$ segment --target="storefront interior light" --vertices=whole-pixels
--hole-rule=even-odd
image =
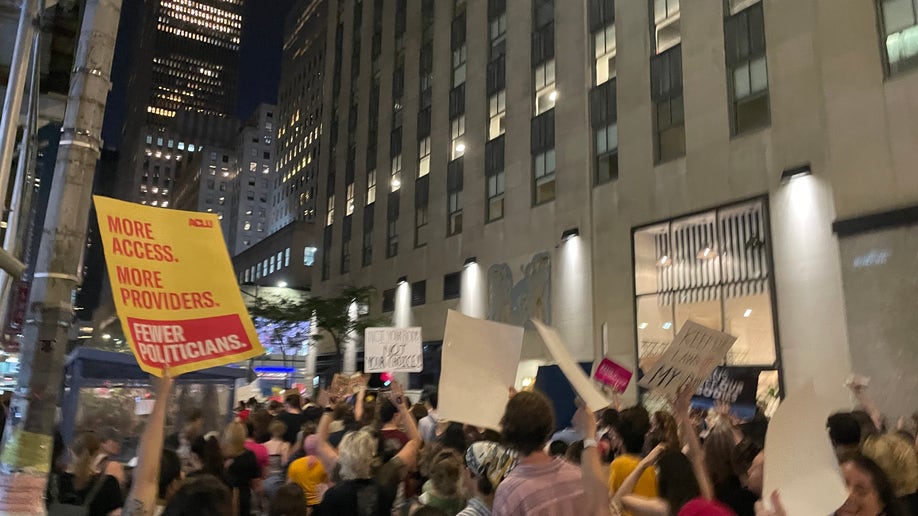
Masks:
[[[663,255],[658,259],[656,263],[658,267],[666,267],[671,265],[672,263],[668,255]]]
[[[743,315],[744,318],[746,318],[750,317],[752,313],[752,309],[746,309]]]
[[[781,176],[781,184],[787,184],[792,180],[801,177],[807,176],[812,174],[812,172],[809,164],[803,165],[784,170]]]
[[[710,260],[716,258],[717,254],[713,247],[709,246],[705,246],[697,252],[697,258],[700,260]]]

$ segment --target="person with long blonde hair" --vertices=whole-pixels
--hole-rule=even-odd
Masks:
[[[72,441],[69,450],[70,460],[66,471],[56,477],[57,493],[48,503],[53,504],[85,506],[88,516],[104,516],[121,507],[123,502],[119,480],[110,474],[96,472],[95,461],[101,447],[101,440],[95,432],[82,432]]]
[[[227,425],[223,432],[221,445],[226,462],[226,468],[227,480],[233,494],[233,500],[239,516],[249,516],[251,511],[252,492],[253,486],[257,489],[259,488],[258,482],[263,475],[253,452],[247,449],[245,445],[247,434],[247,428],[240,422],[236,421]]]

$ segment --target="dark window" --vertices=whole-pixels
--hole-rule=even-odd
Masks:
[[[532,119],[531,136],[531,152],[537,153],[553,147],[555,143],[554,116],[554,110],[552,109]]]
[[[446,300],[459,298],[461,294],[461,272],[454,272],[445,275],[443,283],[443,299]]]
[[[614,0],[589,0],[589,26],[590,32],[594,32],[614,22],[615,20],[615,5]]]
[[[382,312],[393,312],[395,308],[395,289],[388,289],[383,292],[382,303]]]
[[[533,15],[532,20],[533,32],[553,22],[554,20],[554,0],[533,0]]]
[[[452,119],[460,115],[465,113],[465,82],[450,90],[449,101],[449,118]]]
[[[373,247],[373,237],[375,205],[369,205],[364,208],[363,230],[362,253],[362,266],[366,267],[372,263]]]
[[[398,237],[397,226],[399,215],[400,191],[389,192],[387,203],[387,240],[386,257],[389,258],[396,256],[398,252]]]
[[[590,98],[591,124],[594,136],[595,162],[594,184],[601,184],[618,179],[618,144],[616,91],[617,93],[617,80],[614,78],[590,90]]]
[[[429,175],[426,175],[416,180],[415,185],[415,247],[421,247],[427,244],[429,229]]]
[[[531,64],[534,67],[554,57],[554,24],[551,23],[533,32],[532,39]]]
[[[487,202],[486,207],[486,221],[491,222],[503,218],[504,214],[505,174],[504,170],[505,138],[502,134],[501,136],[487,143],[485,150],[485,166]]]
[[[426,279],[421,281],[411,283],[411,306],[420,306],[426,304]]]
[[[459,157],[448,164],[447,179],[447,192],[448,196],[447,203],[448,208],[447,227],[447,237],[461,233],[462,229],[462,201],[463,179],[463,157]]]
[[[759,2],[725,19],[725,52],[728,88],[731,102],[731,128],[734,135],[766,126],[770,123],[770,114],[763,12],[762,3]]]
[[[486,91],[488,95],[492,95],[497,92],[505,89],[506,82],[505,61],[506,56],[501,56],[488,64],[486,74]]]
[[[653,115],[655,163],[661,163],[685,156],[685,134],[682,77],[681,45],[677,45],[651,58],[651,97],[653,104]]]

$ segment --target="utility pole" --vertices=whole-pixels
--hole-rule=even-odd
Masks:
[[[19,380],[13,395],[0,458],[0,514],[45,514],[44,493],[50,464],[56,408],[61,391],[66,346],[73,317],[73,298],[81,279],[80,266],[84,250],[95,166],[100,154],[102,121],[108,93],[111,87],[110,74],[122,0],[87,0],[74,65],[48,208],[41,239],[24,327]]]

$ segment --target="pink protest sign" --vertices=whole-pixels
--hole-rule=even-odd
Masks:
[[[604,384],[609,386],[617,392],[624,392],[629,383],[633,373],[620,365],[604,357],[594,375],[595,379]]]

